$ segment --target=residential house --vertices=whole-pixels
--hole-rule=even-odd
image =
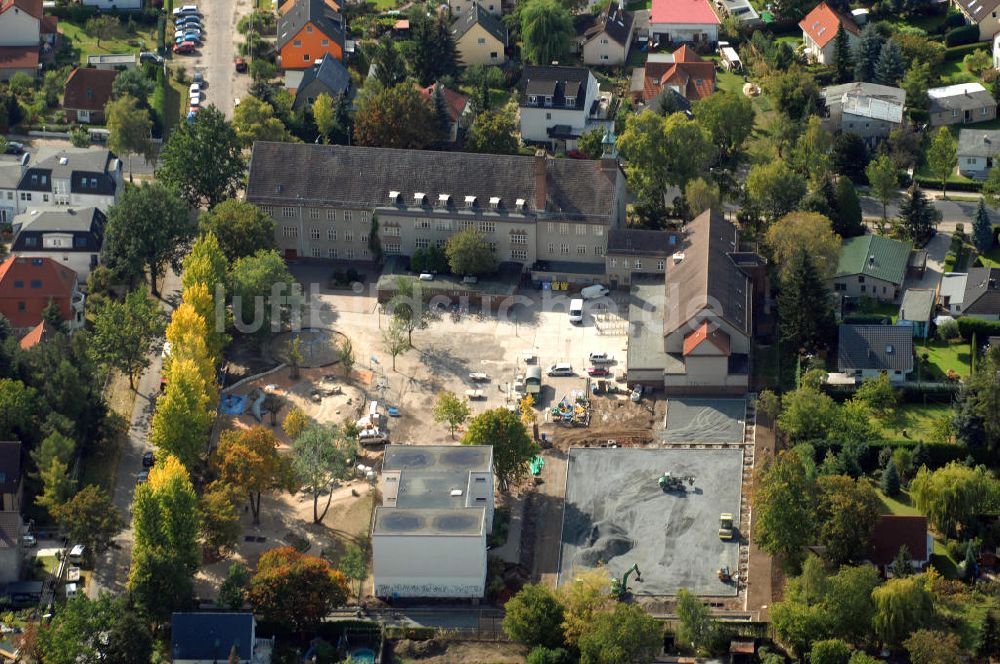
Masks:
[[[282,70],[291,70],[309,69],[327,53],[338,61],[343,59],[345,35],[345,26],[342,14],[331,5],[321,0],[290,0],[284,4],[289,7],[281,12],[278,18],[276,47],[280,54]]]
[[[671,90],[689,102],[695,102],[714,93],[716,82],[715,63],[703,60],[690,46],[683,45],[672,53],[652,53],[648,55],[644,67],[633,69],[630,91],[634,99],[654,107],[657,100],[662,98],[666,90]]]
[[[857,382],[878,377],[885,373],[891,382],[896,383],[905,381],[907,375],[913,371],[913,336],[909,327],[896,325],[864,324],[841,324],[839,328],[838,351],[838,370],[844,374],[853,375]]]
[[[22,350],[28,350],[42,342],[50,336],[50,328],[46,326],[43,320],[20,339],[19,345]]]
[[[81,68],[77,67],[70,74],[64,86],[63,107],[66,113],[74,117],[76,121],[85,124],[105,124],[104,109],[107,103],[111,99],[113,83],[118,74],[118,70],[112,69]]]
[[[259,644],[256,635],[256,624],[253,614],[248,612],[221,613],[203,612],[191,612],[189,613],[173,613],[171,617],[171,656],[173,664],[211,664],[228,661],[233,648],[236,648],[238,663],[249,664],[255,661],[255,654]]]
[[[577,42],[581,50],[583,63],[587,65],[606,66],[622,66],[627,62],[629,51],[634,35],[634,26],[633,13],[624,9],[619,0],[611,0],[596,17],[590,14],[581,15],[590,19],[577,24]]]
[[[17,188],[25,169],[23,165],[30,157],[22,155],[20,162],[6,162],[0,163],[0,223],[9,223],[17,213]]]
[[[962,315],[962,306],[968,278],[968,273],[945,272],[942,277],[938,292],[938,300],[940,305],[946,309],[951,316],[956,317]]]
[[[378,217],[378,235],[384,256],[410,256],[417,249],[443,245],[456,232],[470,228],[480,230],[494,249],[498,262],[519,263],[526,271],[538,260],[549,261],[553,276],[589,282],[602,281],[607,232],[624,224],[626,195],[624,176],[616,160],[551,159],[540,151],[534,156],[478,154],[329,145],[259,142],[253,146],[245,200],[260,206],[275,219],[276,244],[286,257],[370,261],[369,244],[373,215]]]
[[[611,102],[600,95],[598,82],[588,68],[552,66],[526,66],[522,75],[523,82],[519,107],[521,137],[523,141],[546,144],[553,147],[563,146],[568,150],[576,148],[576,140],[588,129],[607,126],[606,106]]]
[[[609,287],[613,290],[620,287],[628,287],[634,277],[642,275],[658,275],[662,284],[666,269],[666,263],[670,256],[675,253],[682,236],[678,231],[650,230],[627,228],[613,228],[608,231],[605,270]]]
[[[704,43],[713,44],[718,41],[718,29],[721,22],[708,0],[653,0],[650,18],[650,32],[654,41],[665,43]]]
[[[19,72],[33,78],[37,77],[40,70],[38,48],[23,46],[0,46],[0,81],[7,81]]]
[[[351,94],[351,75],[340,61],[327,53],[315,64],[309,69],[287,71],[285,78],[285,87],[295,95],[292,108],[297,111],[304,108],[310,108],[320,95],[326,94],[335,100],[342,96],[347,98]]]
[[[22,473],[22,443],[18,441],[0,441],[0,512],[14,512],[19,513],[22,507],[23,490]]]
[[[914,571],[920,571],[929,562],[933,549],[933,538],[928,531],[927,517],[922,515],[891,515],[885,514],[878,517],[869,540],[869,560],[885,572],[894,571],[894,562],[901,548],[905,547]]]
[[[137,11],[142,9],[143,5],[143,0],[81,0],[82,5],[95,7],[102,10]]]
[[[458,18],[464,16],[476,6],[480,6],[490,13],[500,17],[503,13],[503,4],[501,0],[448,0],[452,18]]]
[[[124,186],[121,161],[108,149],[76,148],[41,148],[34,156],[34,164],[29,160],[17,188],[17,213],[21,214],[34,207],[71,206],[79,208],[96,207],[105,213],[116,202]]]
[[[899,297],[906,273],[910,254],[912,247],[911,243],[892,239],[877,234],[869,234],[847,239],[842,242],[837,268],[832,281],[834,293],[841,297],[854,298],[867,297],[886,302],[893,302]]]
[[[435,83],[425,88],[419,88],[420,95],[432,105],[436,104],[436,95],[440,94],[444,105],[444,109],[448,119],[448,130],[446,142],[455,143],[458,139],[458,132],[463,119],[470,112],[469,98],[439,83]]]
[[[995,321],[1000,320],[1000,268],[986,267],[973,267],[968,270],[965,290],[962,301],[962,315],[987,320]]]
[[[665,279],[633,278],[629,318],[627,373],[629,383],[662,386],[668,394],[700,394],[744,393],[748,389],[754,304],[760,293],[755,293],[755,285],[765,264],[757,255],[739,252],[739,236],[736,227],[724,218],[720,211],[706,210],[685,227],[685,236],[667,261]]]
[[[476,2],[468,12],[458,18],[451,26],[452,37],[454,41],[459,62],[464,66],[479,65],[500,65],[506,62],[506,49],[508,41],[507,29],[498,15],[491,12]]]
[[[134,53],[126,54],[110,54],[88,55],[87,64],[88,68],[94,68],[108,70],[135,69],[138,65],[138,54]]]
[[[990,121],[996,118],[996,102],[991,93],[980,83],[963,83],[928,89],[929,106],[928,104],[929,123],[932,127],[955,124],[970,124]]]
[[[990,41],[1000,30],[1000,19],[998,19],[998,13],[1000,6],[1000,0],[952,0],[952,5],[960,11],[968,24],[979,25],[979,41]]]
[[[834,65],[836,36],[841,27],[846,31],[849,46],[852,46],[860,34],[860,30],[852,17],[836,11],[825,2],[821,2],[798,24],[802,31],[803,41],[808,51],[809,58],[821,64]]]
[[[897,324],[911,327],[913,337],[926,339],[930,331],[930,325],[936,304],[936,293],[934,289],[918,289],[910,288],[904,291],[897,319]]]
[[[0,0],[0,80],[8,80],[16,73],[23,73],[34,78],[39,75],[39,48],[42,40],[43,4],[42,0]]]
[[[0,263],[0,311],[10,322],[12,327],[18,330],[28,331],[38,325],[46,308],[53,303],[58,307],[62,318],[72,330],[84,324],[84,295],[80,290],[75,272],[49,258],[24,258],[15,254]]]
[[[836,133],[853,133],[863,138],[870,147],[887,138],[892,130],[902,125],[906,93],[900,88],[880,85],[872,83],[855,82],[824,88],[821,93],[827,110],[824,124],[829,131]]]
[[[715,5],[727,15],[736,18],[739,22],[741,27],[747,28],[760,26],[763,22],[760,16],[749,0],[716,0]]]
[[[956,154],[958,158],[958,170],[961,175],[975,179],[984,179],[994,164],[994,159],[1000,151],[1000,130],[973,129],[963,128],[959,132]]]
[[[21,513],[13,511],[2,511],[0,515],[0,584],[8,584],[16,583],[21,577],[24,558],[22,536],[24,532],[24,526]],[[8,596],[10,593],[10,586],[8,585]]]
[[[12,225],[13,238],[11,244],[11,252],[23,257],[47,257],[75,271],[80,284],[85,283],[91,271],[99,265],[106,220],[105,214],[95,207],[81,208],[64,207],[60,208],[35,208],[14,218]]]

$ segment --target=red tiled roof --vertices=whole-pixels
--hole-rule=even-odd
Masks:
[[[56,34],[58,31],[58,17],[46,15],[42,19],[40,25],[40,34]]]
[[[41,19],[43,15],[43,0],[2,0],[0,3],[0,13],[5,12],[13,7],[16,7],[21,10],[36,18]]]
[[[923,516],[913,516],[881,515],[877,521],[871,536],[870,547],[870,555],[872,562],[881,565],[888,565],[894,560],[901,546],[906,546],[911,558],[916,561],[924,561],[928,560],[927,541],[927,518]]]
[[[74,271],[48,258],[20,257],[12,254],[0,266],[0,307],[14,328],[35,327],[41,319],[40,312],[52,300],[64,302],[63,311],[65,317],[69,312],[69,301],[75,291],[77,276]],[[16,304],[22,301],[28,305],[22,309]]]
[[[22,350],[27,350],[41,342],[46,332],[44,320],[43,320],[22,338],[19,343]]]
[[[696,101],[711,95],[715,89],[716,77],[714,63],[702,60],[694,51],[684,44],[673,53],[674,63],[647,63],[645,67],[643,97],[646,102],[657,96],[665,85],[676,86],[683,97],[690,101]]]
[[[0,69],[37,69],[39,60],[38,46],[4,46],[0,48]]]
[[[685,337],[683,347],[683,355],[689,355],[702,343],[706,341],[712,344],[724,355],[730,355],[730,337],[725,331],[718,329],[713,329],[707,320],[702,322],[699,326]]]
[[[92,68],[78,68],[72,71],[65,83],[63,105],[65,109],[76,110],[102,111],[111,97],[113,82],[119,72],[115,70],[104,70]]]
[[[650,22],[654,24],[721,24],[719,19],[708,0],[653,0]]]
[[[398,19],[394,25],[394,30],[410,30],[410,21],[407,19]]]
[[[844,25],[844,30],[857,35],[860,31],[852,18],[842,15],[835,11],[824,2],[820,2],[799,24],[799,27],[814,41],[823,49],[836,36],[840,23]]]
[[[467,97],[457,92],[446,87],[442,86],[442,93],[451,121],[456,122],[463,114],[467,106],[468,101]],[[421,96],[433,104],[434,89],[437,84],[433,84],[425,88],[418,88]]]

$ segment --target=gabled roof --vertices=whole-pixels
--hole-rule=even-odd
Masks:
[[[898,315],[898,320],[919,321],[929,321],[933,312],[936,302],[936,294],[934,289],[919,289],[909,288],[904,292]]]
[[[22,463],[22,443],[18,441],[0,441],[0,493],[16,493],[21,483]],[[8,511],[11,506],[7,506]]]
[[[847,239],[843,241],[840,251],[838,265],[835,277],[858,275],[864,275],[899,285],[903,283],[912,245],[908,242],[903,242],[875,234],[869,234]]]
[[[103,111],[105,106],[112,96],[112,85],[119,71],[90,68],[78,68],[73,70],[67,79],[64,88],[63,107],[69,110]]]
[[[19,341],[19,345],[22,350],[27,350],[42,342],[47,332],[45,325],[45,321],[43,320],[30,331]]]
[[[720,21],[708,0],[653,0],[650,22],[652,24],[706,24],[719,25]]]
[[[0,3],[0,15],[15,7],[20,10],[40,20],[43,18],[43,0],[3,0]]]
[[[19,540],[22,533],[23,521],[21,514],[15,511],[4,511],[0,513],[0,549],[12,549],[20,546]],[[37,582],[40,586],[42,582]]]
[[[30,46],[0,46],[0,70],[9,69],[37,69],[39,62],[39,49],[37,45]]]
[[[644,67],[643,99],[649,101],[658,96],[666,86],[677,88],[679,92],[687,101],[696,101],[714,93],[716,79],[714,62],[705,61],[687,45],[683,45],[666,57],[653,57],[667,54],[652,54]]]
[[[901,547],[905,545],[912,560],[919,561],[925,561],[929,559],[927,547],[927,517],[921,516],[881,515],[878,519],[872,532],[870,540],[869,554],[872,562],[880,566],[888,565],[893,562]]]
[[[841,14],[833,9],[824,2],[820,2],[799,24],[799,28],[822,48],[835,38],[840,26],[843,25],[845,31],[857,35],[861,31],[851,17]]]
[[[951,110],[977,109],[983,107],[996,107],[996,101],[990,92],[980,83],[964,83],[928,89],[927,93],[929,100],[928,110],[932,113]]]
[[[552,97],[551,108],[559,108],[585,110],[586,99],[591,75],[589,69],[582,67],[548,66],[526,66],[523,72],[522,79],[523,83],[520,104],[523,108],[541,106],[541,98]],[[537,105],[529,103],[529,96],[536,96],[540,99]],[[566,100],[571,96],[575,102],[571,105],[566,105]]]
[[[667,257],[674,253],[678,245],[679,238],[676,232],[661,230],[651,230],[628,228],[612,228],[607,231],[607,254],[625,254],[631,256]]]
[[[909,374],[913,369],[913,344],[912,329],[907,326],[869,324],[854,325],[844,324],[839,326],[838,357],[838,370],[843,371],[851,371],[864,369],[880,371],[899,371]]]
[[[307,87],[314,83],[319,83],[331,96],[344,95],[348,93],[351,83],[350,74],[341,62],[326,52],[319,63],[304,71],[296,90],[296,98],[292,107],[298,106],[301,102],[300,97],[308,93]]]
[[[34,257],[30,258],[11,255],[0,266],[0,299],[39,299],[46,300],[60,298],[70,298],[75,290],[77,279],[76,272],[47,257]],[[28,322],[19,320],[17,316],[8,314],[8,318],[15,327],[35,326],[38,319]]]
[[[48,16],[43,16],[40,22],[40,34],[44,35],[49,34],[54,35],[58,33],[58,17],[46,15]]]
[[[252,660],[255,630],[253,614],[249,613],[225,613],[193,612],[191,613],[173,613],[171,621],[171,653],[173,661],[188,660],[227,661],[233,645],[237,645],[237,650],[240,660]]]
[[[716,316],[744,334],[749,335],[751,331],[751,316],[752,284],[746,274],[734,263],[729,254],[738,249],[738,233],[736,227],[725,219],[721,211],[706,210],[687,225],[685,242],[677,249],[677,260],[668,261],[666,275],[668,306],[674,309],[666,314],[663,333],[665,337],[686,325],[692,317],[705,308],[710,308]]]
[[[988,130],[968,128],[962,128],[959,132],[956,154],[960,157],[979,157],[990,158],[1000,153],[1000,130]]]
[[[969,16],[973,22],[978,23],[993,13],[1000,5],[1000,0],[956,0],[956,4],[962,12]]]
[[[608,4],[596,18],[595,22],[584,33],[585,41],[589,41],[603,34],[618,44],[626,47],[629,45],[633,24],[633,13],[626,10],[615,0],[611,0]]]
[[[692,331],[684,338],[683,349],[683,355],[689,355],[697,348],[704,343],[708,343],[715,347],[722,355],[729,356],[731,352],[729,334],[722,330],[715,328],[708,320],[704,320],[696,329]]]
[[[457,122],[463,115],[468,105],[468,98],[465,96],[439,83],[435,83],[425,88],[417,88],[421,96],[432,104],[434,103],[435,88],[440,86],[441,92],[449,117],[452,122]]]
[[[453,39],[457,42],[475,25],[481,26],[486,32],[506,46],[507,40],[507,30],[500,17],[492,14],[476,2],[467,14],[457,19],[452,25],[452,31]]]
[[[13,238],[11,244],[11,252],[45,250],[40,242],[34,247],[26,247],[26,239],[48,233],[65,233],[73,236],[73,243],[71,247],[64,247],[57,250],[59,252],[75,251],[98,252],[101,248],[106,217],[97,207],[90,207],[77,209],[65,207],[57,208],[35,208],[14,217],[12,224]]]
[[[288,0],[292,6],[279,16],[277,30],[278,37],[276,44],[278,49],[282,48],[297,35],[310,23],[317,29],[329,38],[342,46],[344,41],[343,19],[341,14],[323,0]]]
[[[969,269],[962,304],[962,314],[996,315],[1000,314],[1000,268],[973,267]]]
[[[52,191],[52,179],[70,179],[71,193],[79,193],[95,195],[114,195],[117,185],[113,175],[120,167],[120,162],[112,152],[106,149],[84,148],[47,148],[43,147],[34,155],[35,159],[22,176],[17,188],[29,191]],[[45,175],[44,181],[40,176]]]

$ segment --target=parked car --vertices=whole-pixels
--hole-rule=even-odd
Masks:
[[[136,485],[141,485],[148,481],[149,473],[149,469],[142,469],[137,475],[136,481]]]
[[[139,53],[139,59],[140,63],[147,62],[153,62],[159,64],[163,62],[163,57],[156,53],[147,51],[143,51]]]
[[[189,29],[183,36],[183,40],[194,42],[196,45],[202,43],[200,32],[190,31]]]
[[[241,57],[237,57],[235,60],[235,71],[238,73],[243,73],[247,72],[248,68],[245,59]]]
[[[202,38],[201,37],[201,31],[197,28],[193,28],[189,26],[185,26],[175,31],[175,38],[187,37],[192,36],[198,39]]]
[[[200,18],[194,15],[189,15],[191,16],[186,16],[175,19],[174,23],[176,27],[187,26],[196,26],[200,28],[203,27],[202,22]]]
[[[200,95],[191,96],[189,101],[191,110],[196,112],[196,109],[200,108],[200,104],[201,100]]]
[[[193,75],[193,82],[201,87],[205,87],[204,74],[200,71],[196,71]]]
[[[610,292],[609,289],[599,284],[596,284],[586,287],[581,290],[581,296],[585,299],[595,299],[606,296]]]
[[[434,275],[430,273],[421,273],[418,278],[419,280],[424,281],[433,281],[434,279]]]
[[[641,401],[643,394],[644,390],[642,384],[636,385],[630,395],[630,400],[633,402],[637,402]]]
[[[547,370],[547,376],[571,376],[574,372],[571,364],[567,363],[558,363],[550,366]]]
[[[197,5],[185,5],[178,8],[173,8],[173,17],[184,16],[200,16]]]
[[[173,52],[179,54],[189,54],[194,53],[196,46],[194,42],[190,41],[184,41],[179,43],[175,43],[173,48]]]
[[[604,377],[609,375],[609,371],[607,367],[593,366],[587,369],[588,375],[596,377]]]
[[[22,155],[24,152],[25,147],[22,143],[14,141],[8,141],[6,149],[6,154]]]
[[[388,442],[388,435],[378,427],[374,427],[361,430],[358,435],[358,440],[363,444],[377,443],[384,442]]]
[[[610,364],[614,363],[614,356],[605,352],[593,352],[589,354],[589,359],[592,364]]]
[[[143,454],[142,460],[142,464],[143,468],[152,468],[155,464],[155,457],[153,451],[148,451]]]

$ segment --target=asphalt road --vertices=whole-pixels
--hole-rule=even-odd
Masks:
[[[947,223],[967,223],[967,231],[977,208],[978,203],[974,201],[933,200],[934,207],[941,212],[941,221]],[[881,203],[876,199],[866,196],[860,196],[863,215],[867,218],[881,218],[883,212]],[[887,215],[891,220],[898,212],[898,206],[899,198],[896,202],[887,206]],[[1000,224],[1000,211],[988,209],[991,220],[994,225]],[[963,192],[956,196],[973,197],[977,195]]]
[[[245,95],[250,82],[248,74],[236,74],[234,67],[234,59],[242,36],[235,30],[239,19],[252,11],[255,3],[251,0],[212,0],[211,4],[207,2],[198,3],[203,15],[204,33],[202,47],[192,55],[174,55],[169,66],[185,66],[189,77],[196,71],[201,71],[206,81],[202,104],[213,105],[224,113],[228,119],[233,117],[234,99]]]

